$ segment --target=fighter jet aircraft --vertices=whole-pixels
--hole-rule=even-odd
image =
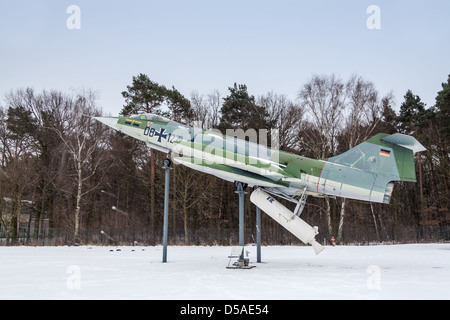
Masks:
[[[95,119],[120,132],[145,142],[155,149],[168,154],[167,161],[186,166],[192,169],[213,175],[236,184],[239,182],[254,188],[251,197],[251,201],[307,245],[311,244],[318,255],[324,248],[314,239],[318,232],[317,227],[312,227],[300,218],[308,196],[322,197],[326,196],[347,198],[389,204],[395,181],[416,182],[414,162],[414,154],[426,150],[415,138],[401,134],[379,134],[344,153],[328,159],[312,159],[285,152],[259,144],[249,139],[226,135],[216,131],[207,131],[177,123],[159,115],[147,114],[127,117],[96,117]],[[293,213],[276,200],[273,196],[281,197],[297,204]]]

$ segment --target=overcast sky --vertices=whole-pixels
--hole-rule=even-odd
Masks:
[[[4,94],[12,89],[32,87],[37,90],[54,89],[65,91],[88,88],[98,91],[100,105],[106,114],[118,115],[124,103],[121,93],[137,74],[145,73],[153,80],[169,87],[174,86],[188,98],[194,89],[206,95],[216,88],[225,96],[234,82],[247,85],[251,94],[258,95],[273,91],[295,99],[298,90],[315,74],[337,74],[345,80],[355,73],[374,83],[382,95],[393,90],[398,108],[409,88],[429,106],[433,105],[436,94],[450,73],[450,0],[418,1],[332,0],[310,1],[288,0],[172,0],[168,1],[80,0],[0,0],[0,103],[4,104]],[[380,10],[379,19],[366,9],[375,4]],[[70,5],[78,6],[80,14],[67,10]],[[369,25],[380,29],[369,29],[367,23],[369,19]]]

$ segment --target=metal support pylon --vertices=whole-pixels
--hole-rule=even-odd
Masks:
[[[257,263],[261,263],[261,210],[260,208],[256,206],[256,232],[257,238]]]
[[[169,206],[170,184],[170,172],[171,160],[169,159],[165,159],[163,165],[164,170],[165,168],[165,189],[164,210],[164,214],[163,237],[163,263],[167,263],[167,254],[168,232],[168,218]]]
[[[239,182],[237,185],[237,190],[235,191],[239,196],[239,246],[245,246],[244,229],[244,208],[245,196],[247,193],[245,192],[243,183]],[[242,260],[244,257],[244,249],[241,258]]]

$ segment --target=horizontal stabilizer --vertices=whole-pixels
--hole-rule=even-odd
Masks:
[[[389,142],[391,143],[413,151],[414,153],[426,151],[426,149],[421,143],[417,141],[414,137],[402,134],[397,133],[397,134],[390,135],[380,139],[383,141]]]

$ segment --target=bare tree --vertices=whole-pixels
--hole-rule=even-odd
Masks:
[[[343,120],[342,117],[346,99],[344,83],[334,75],[329,76],[323,75],[314,75],[310,81],[302,87],[298,94],[298,99],[301,106],[305,109],[306,115],[306,120],[309,124],[309,130],[304,131],[302,143],[307,146],[315,157],[323,159],[328,157],[336,152],[337,148],[337,136],[342,127]],[[332,235],[331,210],[329,197],[325,197],[326,207],[326,212],[329,234]]]
[[[343,143],[343,151],[350,149],[363,142],[373,135],[375,130],[382,119],[385,105],[388,101],[392,100],[392,96],[390,93],[382,99],[379,98],[379,94],[372,82],[365,80],[361,77],[354,75],[346,82],[346,88],[347,102],[345,106],[345,127],[341,135],[346,143]],[[341,242],[342,239],[347,200],[342,198],[341,206],[337,242]],[[375,227],[377,224],[372,206],[371,206],[372,215],[374,219]]]
[[[208,122],[209,129],[214,128],[218,126],[220,122],[220,111],[222,106],[223,100],[219,91],[216,89],[211,92],[207,97],[207,101],[209,106],[210,113],[209,124]]]
[[[339,152],[343,152],[352,148],[371,137],[375,132],[383,117],[383,112],[392,99],[392,94],[387,95],[381,99],[373,83],[365,80],[361,77],[354,75],[345,83],[333,75],[329,76],[314,76],[300,91],[298,96],[301,106],[305,108],[307,123],[303,132],[301,142],[308,147],[313,155],[319,158],[326,158]],[[344,221],[346,211],[347,199],[341,199],[337,241],[342,241]],[[332,234],[330,199],[326,198],[327,216],[329,233]]]
[[[219,116],[220,110],[222,106],[222,101],[220,93],[217,89],[213,91],[205,97],[202,93],[201,95],[197,90],[191,91],[191,104],[194,115],[194,120],[201,124],[203,129],[208,130],[213,128],[219,125],[220,120]]]
[[[361,143],[371,137],[383,117],[384,105],[388,101],[392,100],[392,94],[388,94],[380,100],[379,94],[372,82],[366,81],[361,77],[353,75],[346,84],[346,89],[347,101],[345,109],[345,128],[343,134],[346,140],[345,148],[350,149]]]
[[[199,184],[198,173],[185,167],[179,167],[178,170],[181,170],[181,176],[183,177],[178,180],[179,185],[177,189],[177,196],[181,203],[181,207],[183,211],[184,229],[185,245],[189,245],[189,217],[188,213],[189,209],[195,206],[201,199],[200,197],[196,197],[195,186]]]
[[[279,146],[281,150],[287,150],[295,148],[297,144],[297,138],[299,135],[302,127],[303,113],[301,107],[288,99],[286,95],[282,95],[272,92],[270,92],[265,95],[259,96],[257,99],[257,104],[265,108],[269,115],[269,122],[273,124],[275,129],[278,131],[279,139]]]
[[[305,109],[306,115],[306,121],[310,123],[319,136],[319,144],[310,145],[311,150],[315,153],[318,158],[324,158],[335,153],[337,144],[336,138],[342,126],[343,121],[342,117],[346,99],[344,83],[334,75],[329,76],[321,75],[323,76],[316,75],[299,91],[298,98],[301,106]],[[307,142],[309,137],[312,142],[317,138],[305,136]]]
[[[191,92],[191,104],[193,111],[195,124],[193,125],[199,126],[200,124],[202,129],[209,129],[208,126],[209,125],[208,120],[210,112],[209,112],[206,100],[203,95],[199,94],[200,93],[196,90],[195,90]]]
[[[88,186],[87,182],[93,178],[99,171],[101,167],[108,166],[109,160],[100,154],[106,147],[105,135],[106,131],[97,123],[91,117],[101,115],[100,111],[95,105],[96,98],[94,92],[88,91],[78,95],[74,98],[66,97],[66,104],[70,111],[65,119],[63,128],[50,127],[61,140],[65,147],[65,151],[70,155],[74,172],[71,176],[75,186],[75,195],[74,230],[74,238],[78,239],[80,230],[80,219],[82,199],[87,195],[99,187],[101,179],[96,184]],[[108,170],[106,169],[103,174]]]

